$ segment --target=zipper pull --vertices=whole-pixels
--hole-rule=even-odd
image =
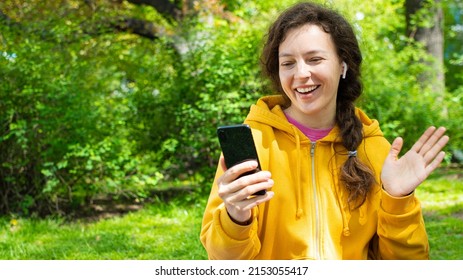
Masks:
[[[314,155],[315,148],[316,142],[311,142],[311,149],[310,152],[312,158]]]

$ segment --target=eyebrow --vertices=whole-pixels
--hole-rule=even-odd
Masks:
[[[304,55],[311,55],[315,54],[320,53],[326,54],[327,52],[328,51],[320,50],[314,50],[306,52],[305,51]],[[290,53],[283,52],[278,55],[278,57],[287,57],[294,56]]]

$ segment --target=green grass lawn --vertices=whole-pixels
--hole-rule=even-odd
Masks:
[[[206,197],[187,202],[180,199],[167,203],[156,201],[146,205],[143,209],[122,216],[91,222],[67,222],[61,219],[39,219],[6,217],[0,218],[0,259],[9,260],[29,260],[33,259],[48,260],[106,260],[130,259],[143,260],[191,260],[207,259],[206,254],[199,240],[199,233]],[[440,170],[425,182],[416,192],[422,202],[431,248],[431,259],[463,259],[463,182],[460,170]]]
[[[85,260],[106,260],[134,259],[138,260],[149,259],[153,260],[206,259],[206,254],[199,241],[199,233],[202,216],[203,203],[183,205],[172,203],[154,203],[147,205],[141,210],[127,214],[121,217],[115,217],[94,222],[75,222],[69,223],[54,219],[2,219],[0,238],[0,259],[34,259]]]
[[[459,169],[450,169],[448,168],[439,170],[433,174],[417,189],[416,194],[421,201],[430,244],[431,259],[448,260],[463,260],[463,170]]]

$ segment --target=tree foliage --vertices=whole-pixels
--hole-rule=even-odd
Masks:
[[[247,1],[238,0],[180,1],[76,1],[19,1],[5,0],[0,5],[0,213],[68,214],[88,205],[99,194],[109,194],[119,197],[143,199],[163,181],[186,181],[202,190],[208,190],[220,151],[215,134],[218,125],[242,122],[250,106],[262,95],[270,94],[266,81],[260,76],[259,59],[263,36],[269,24],[282,8],[295,1],[268,2],[263,0]],[[430,123],[447,125],[451,131],[453,147],[461,149],[463,135],[457,131],[463,97],[461,84],[448,84],[445,102],[449,104],[449,119],[440,119],[431,89],[417,87],[417,77],[425,70],[426,51],[406,35],[404,1],[336,1],[333,6],[347,16],[356,28],[364,55],[363,73],[365,93],[359,105],[380,121],[387,137],[403,136],[409,146]],[[458,68],[458,57],[450,53],[446,62]],[[447,82],[458,83],[458,75],[453,74]],[[363,9],[354,11],[348,7],[354,5]],[[457,38],[460,33],[454,31],[452,38]]]

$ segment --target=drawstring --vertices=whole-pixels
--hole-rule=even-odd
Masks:
[[[334,142],[331,142],[331,147],[334,160],[334,167],[332,168],[333,172],[333,178],[335,194],[338,204],[341,210],[342,221],[343,227],[343,236],[350,236],[349,222],[351,217],[350,208],[349,210],[348,200],[346,196],[346,191],[343,191],[339,183],[340,179],[338,170],[339,168],[337,163],[335,150],[334,147]]]

